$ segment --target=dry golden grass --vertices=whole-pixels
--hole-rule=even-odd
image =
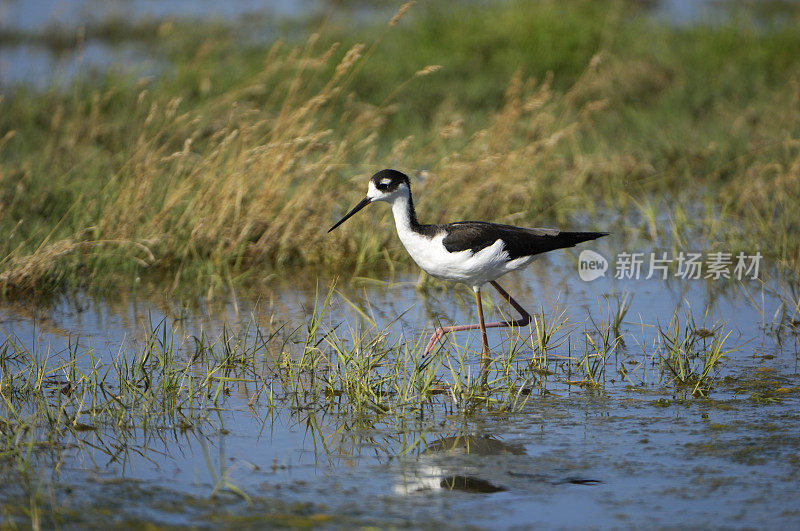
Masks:
[[[391,214],[377,207],[328,236],[325,229],[363,194],[367,175],[386,166],[410,172],[422,221],[440,222],[471,218],[525,225],[567,225],[584,230],[612,230],[620,238],[643,236],[661,246],[669,233],[675,242],[711,248],[723,239],[726,246],[754,251],[767,241],[782,268],[800,269],[797,218],[791,214],[800,197],[799,76],[756,106],[721,109],[734,140],[681,145],[665,154],[617,144],[614,117],[666,90],[678,74],[651,58],[625,57],[601,50],[570,86],[557,88],[552,73],[535,80],[519,70],[508,81],[502,107],[486,113],[479,126],[451,101],[443,101],[425,130],[388,138],[386,126],[404,110],[397,99],[407,90],[443,74],[440,64],[421,64],[404,82],[396,83],[379,104],[366,103],[352,88],[352,82],[381,43],[355,43],[345,50],[312,34],[304,44],[292,47],[279,42],[264,52],[260,70],[242,74],[223,91],[214,89],[225,80],[199,75],[195,85],[169,91],[142,79],[133,98],[126,100],[126,87],[93,88],[90,97],[59,99],[48,116],[49,126],[37,157],[0,164],[0,222],[11,229],[0,262],[0,287],[6,295],[105,281],[117,274],[128,281],[145,273],[167,279],[173,290],[185,283],[211,292],[296,266],[316,266],[334,274],[364,271],[404,257],[389,225],[370,230]],[[200,45],[186,70],[202,73],[213,47]],[[12,129],[0,132],[0,155],[21,136]],[[14,213],[46,212],[56,211],[35,221]],[[409,1],[388,24],[392,28],[413,5]],[[120,105],[127,106],[125,114],[113,112]],[[671,233],[663,218],[672,220]],[[602,227],[591,222],[602,217]]]
[[[6,292],[27,291],[47,277],[65,256],[91,253],[97,244],[110,241],[130,243],[116,250],[138,265],[167,269],[177,287],[186,266],[203,258],[222,270],[226,266],[244,268],[267,262],[273,268],[293,264],[348,268],[376,260],[390,234],[389,230],[355,236],[369,221],[366,217],[350,229],[328,236],[325,230],[337,211],[330,207],[361,193],[367,174],[381,167],[396,164],[408,171],[403,161],[433,159],[431,177],[417,187],[425,193],[423,212],[437,207],[437,198],[450,197],[467,187],[478,196],[494,198],[490,202],[450,201],[441,214],[445,217],[461,217],[469,211],[480,217],[529,217],[533,205],[542,206],[542,192],[551,189],[553,169],[560,166],[555,147],[574,141],[575,132],[600,106],[591,101],[575,112],[564,106],[547,81],[537,84],[517,73],[510,83],[503,108],[490,121],[490,126],[466,137],[457,118],[442,125],[440,138],[459,148],[445,153],[437,146],[426,146],[426,153],[409,153],[414,139],[410,136],[394,143],[387,157],[379,156],[379,134],[384,123],[395,110],[391,95],[379,106],[367,105],[346,92],[348,75],[364,60],[366,45],[353,45],[335,65],[335,46],[317,53],[315,35],[303,46],[284,51],[278,43],[267,54],[264,69],[235,92],[224,93],[198,108],[184,108],[180,97],[161,102],[142,88],[121,165],[98,190],[84,190],[70,209],[97,212],[91,226],[81,228],[81,235],[44,243],[33,254],[12,253],[5,258],[1,281]],[[89,109],[63,109],[52,119],[53,138],[67,143],[54,149],[74,149],[77,142],[92,142],[104,134],[102,104],[114,94],[96,95]],[[567,192],[580,183],[567,171],[560,179]],[[413,78],[436,74],[438,65],[430,65],[418,71]]]

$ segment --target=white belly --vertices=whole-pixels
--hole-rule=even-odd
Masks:
[[[473,287],[478,287],[485,283],[496,279],[509,272],[527,265],[534,260],[533,256],[524,257],[509,261],[509,255],[505,250],[502,240],[498,240],[491,245],[474,253],[470,250],[466,250],[452,253],[447,251],[442,242],[446,234],[443,232],[432,238],[426,237],[410,231],[398,231],[401,241],[416,264],[429,274],[437,278],[464,283]]]

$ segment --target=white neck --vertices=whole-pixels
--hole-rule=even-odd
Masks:
[[[409,206],[409,197],[406,195],[401,195],[392,201],[391,206],[396,225],[397,232],[400,234],[408,232],[412,230],[411,218]]]

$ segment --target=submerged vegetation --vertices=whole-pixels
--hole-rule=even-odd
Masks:
[[[365,311],[354,311],[356,322],[352,324],[331,310],[332,301],[342,297],[333,290],[316,298],[308,318],[298,327],[276,321],[256,309],[232,325],[186,324],[182,318],[152,321],[110,350],[70,335],[62,350],[34,337],[31,341],[6,332],[0,347],[0,474],[7,480],[0,489],[0,513],[10,525],[49,526],[102,519],[104,514],[74,509],[81,504],[67,495],[58,478],[73,463],[115,470],[124,477],[146,461],[156,467],[176,453],[202,455],[211,480],[201,485],[198,501],[175,502],[180,512],[192,515],[194,503],[206,508],[208,495],[215,505],[206,509],[219,518],[226,512],[215,500],[242,501],[242,512],[270,506],[292,513],[282,500],[263,499],[259,489],[239,485],[235,465],[228,465],[220,437],[241,437],[254,424],[260,444],[272,445],[266,433],[290,429],[301,431],[318,458],[334,460],[368,451],[389,461],[401,456],[423,459],[447,441],[473,440],[478,454],[482,444],[495,443],[473,436],[471,425],[495,418],[537,422],[543,412],[557,416],[592,399],[605,412],[616,399],[626,410],[632,407],[690,416],[693,411],[764,408],[798,396],[797,377],[766,367],[745,370],[730,366],[730,328],[721,322],[707,327],[689,311],[675,314],[666,328],[650,335],[652,344],[620,322],[631,304],[629,295],[606,299],[598,318],[575,323],[561,310],[537,314],[529,327],[510,331],[492,354],[487,384],[482,386],[480,353],[466,335],[448,336],[449,345],[428,357],[422,357],[425,335],[397,338],[393,321],[381,327]],[[457,472],[443,488],[453,488],[455,477],[467,492],[476,485],[491,485],[490,493],[506,488]],[[781,319],[774,331],[797,349],[797,334]],[[140,497],[137,484],[129,480],[100,484],[104,490],[127,486]],[[180,490],[157,490],[159,499],[188,496]],[[405,476],[401,490],[407,495],[421,487]],[[119,514],[148,519],[134,507],[123,507]],[[694,443],[699,452],[713,452],[703,437]],[[712,433],[736,428],[712,424]],[[288,465],[272,462],[272,474]],[[274,514],[268,511],[256,517],[262,522]],[[747,459],[762,459],[748,449]],[[785,443],[772,443],[783,452]]]
[[[800,77],[798,12],[783,13],[781,22],[751,22],[744,16],[709,26],[673,27],[651,21],[625,3],[504,2],[461,6],[457,25],[443,7],[407,6],[385,26],[347,32],[332,18],[303,42],[241,42],[230,28],[218,25],[199,32],[195,24],[169,23],[147,34],[154,49],[163,50],[165,68],[154,78],[135,79],[115,73],[77,78],[70,87],[42,92],[14,89],[0,100],[0,227],[0,286],[5,296],[52,293],[75,287],[131,286],[140,278],[186,293],[214,295],[289,268],[314,266],[328,272],[361,273],[405,261],[390,231],[367,231],[368,216],[328,238],[323,230],[338,213],[336,203],[350,204],[372,170],[392,166],[417,173],[421,216],[434,222],[471,217],[527,225],[574,225],[613,231],[616,245],[641,241],[652,247],[762,252],[772,271],[799,272],[800,233],[793,207],[800,199]]]
[[[479,384],[482,362],[468,344],[423,358],[422,337],[406,341],[390,340],[391,332],[368,320],[357,330],[341,331],[326,314],[333,290],[316,305],[306,328],[286,331],[284,326],[266,329],[253,317],[234,328],[224,327],[220,332],[191,334],[163,320],[148,327],[139,338],[122,344],[116,354],[98,352],[77,338],[70,338],[64,351],[53,351],[51,345],[30,344],[8,334],[0,345],[0,460],[27,466],[39,449],[54,445],[59,449],[66,439],[81,439],[81,433],[104,433],[108,438],[105,447],[90,446],[113,457],[125,449],[125,434],[139,430],[199,430],[211,423],[218,412],[243,405],[263,420],[287,410],[326,414],[356,422],[390,422],[393,426],[424,417],[434,422],[441,414],[467,414],[478,407],[506,414],[524,409],[531,395],[548,396],[574,388],[616,386],[607,373],[623,374],[620,384],[643,387],[649,378],[663,389],[674,385],[677,392],[688,383],[695,386],[690,395],[708,396],[727,352],[721,350],[727,336],[720,324],[709,344],[687,339],[701,335],[690,315],[682,325],[676,315],[648,360],[639,360],[639,367],[625,370],[631,356],[617,356],[614,349],[622,337],[614,335],[607,323],[586,334],[583,346],[548,342],[556,330],[573,327],[562,313],[549,320],[537,315],[528,335],[516,340],[516,333],[492,355],[487,384]],[[678,346],[669,331],[684,326],[688,337]],[[610,347],[608,337],[617,337]],[[694,358],[703,360],[699,369]],[[679,381],[676,366],[682,367]]]
[[[319,458],[347,455],[358,438],[380,432],[382,443],[366,444],[366,450],[390,458],[433,452],[443,426],[464,424],[462,437],[471,437],[469,418],[537,418],[541,410],[550,411],[596,397],[602,405],[614,396],[628,407],[671,408],[689,412],[696,408],[765,407],[797,394],[796,379],[763,367],[749,374],[728,367],[730,329],[721,322],[705,329],[689,312],[677,314],[640,354],[624,345],[637,343],[634,331],[620,332],[617,319],[626,312],[631,300],[624,295],[600,308],[600,318],[575,323],[561,311],[536,315],[528,328],[511,331],[493,352],[486,385],[480,384],[482,359],[465,335],[447,337],[451,344],[426,358],[422,356],[425,337],[397,338],[390,323],[383,328],[361,311],[354,326],[331,315],[331,301],[338,296],[333,289],[316,299],[308,319],[297,329],[274,321],[262,322],[259,312],[218,329],[166,318],[147,325],[113,350],[99,350],[80,338],[69,337],[62,351],[35,339],[31,342],[8,333],[0,345],[0,473],[22,489],[21,494],[9,486],[0,489],[1,508],[10,521],[43,526],[95,518],[74,513],[61,506],[49,480],[40,477],[42,471],[53,470],[57,478],[63,464],[86,461],[120,469],[122,476],[139,460],[155,461],[176,451],[203,454],[212,483],[205,495],[229,497],[260,506],[250,489],[241,487],[223,457],[213,457],[214,438],[252,422],[259,433],[295,426],[310,439]]]

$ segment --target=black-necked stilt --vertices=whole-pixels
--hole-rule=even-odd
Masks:
[[[500,276],[528,265],[539,254],[557,249],[569,247],[607,235],[603,232],[567,232],[554,229],[527,228],[484,222],[468,221],[439,225],[425,225],[418,222],[412,200],[409,177],[399,171],[386,169],[374,174],[369,181],[367,196],[327,231],[332,231],[368,204],[378,201],[385,201],[391,205],[399,238],[416,264],[429,274],[437,278],[464,283],[472,287],[475,294],[480,323],[437,328],[426,346],[425,355],[434,347],[439,339],[449,332],[481,329],[484,359],[488,359],[489,352],[486,328],[529,325],[531,317],[496,281]],[[520,315],[520,319],[512,321],[484,323],[480,289],[488,281]]]

